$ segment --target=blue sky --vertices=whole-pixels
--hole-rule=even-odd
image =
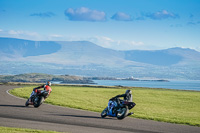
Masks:
[[[191,48],[200,51],[200,0],[97,0],[21,0],[0,0],[0,37],[12,37],[40,41],[40,40],[61,41],[80,41],[84,40],[89,41],[104,47],[119,50],[131,50],[135,49],[148,50],[153,50],[170,48],[175,47]]]

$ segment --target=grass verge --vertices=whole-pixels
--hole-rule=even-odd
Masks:
[[[132,117],[153,120],[174,123],[180,124],[184,124],[196,126],[200,126],[200,92],[188,91],[173,90],[163,89],[159,89],[141,88],[138,87],[134,88],[130,88],[133,93],[133,101],[137,104],[132,110],[135,114],[130,117]],[[108,87],[108,88],[92,86],[91,87],[77,86],[52,86],[53,91],[49,98],[44,102],[51,104],[67,107],[100,112],[106,107],[109,99],[114,96],[119,94],[123,94],[125,92],[126,88],[123,89],[119,87]],[[10,91],[11,94],[26,98],[28,98],[33,88],[37,86],[28,86],[21,88],[17,88]]]
[[[40,130],[28,129],[22,128],[18,128],[4,127],[0,127],[0,133],[59,133],[61,132],[50,131]]]

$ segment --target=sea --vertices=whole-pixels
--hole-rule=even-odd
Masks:
[[[185,90],[200,91],[200,80],[186,80],[182,81],[176,80],[169,80],[169,82],[153,81],[141,81],[125,80],[93,80],[96,85],[113,86],[118,86],[137,87],[141,87],[158,88],[175,89],[181,90]]]

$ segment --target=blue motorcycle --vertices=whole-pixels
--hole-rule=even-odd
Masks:
[[[114,117],[118,117],[116,118],[120,120],[123,119],[127,116],[131,115],[134,113],[129,113],[129,109],[130,111],[136,104],[133,102],[129,102],[122,100],[118,98],[110,100],[109,99],[108,106],[102,111],[101,116],[103,118],[107,116]]]

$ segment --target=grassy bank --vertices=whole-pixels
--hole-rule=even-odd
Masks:
[[[60,132],[51,131],[37,130],[32,129],[18,128],[4,127],[0,127],[0,133],[58,133]]]
[[[138,88],[131,88],[133,95],[133,100],[137,105],[132,109],[135,113],[132,117],[160,121],[198,126],[200,126],[200,92],[186,91],[174,90],[160,89]],[[117,87],[113,88],[106,88],[100,87],[100,88],[93,86],[94,87],[74,86],[52,86],[53,91],[49,98],[44,102],[48,103],[61,106],[74,108],[93,111],[97,112],[101,112],[107,105],[109,99],[114,96],[119,94],[123,94],[126,89],[118,88]],[[9,91],[13,94],[21,97],[28,98],[32,90],[35,86],[26,86],[28,87],[19,88]]]

